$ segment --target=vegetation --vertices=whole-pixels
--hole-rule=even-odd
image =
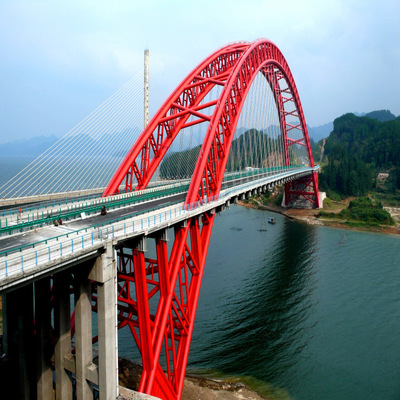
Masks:
[[[257,168],[261,168],[267,165],[272,165],[271,158],[278,156],[272,153],[266,154],[262,151],[256,151],[257,147],[262,148],[266,146],[269,149],[275,149],[279,148],[278,142],[281,142],[281,136],[273,140],[266,132],[255,129],[249,129],[232,142],[229,156],[227,164],[227,171],[243,170],[247,166],[246,163],[250,161],[253,167]],[[296,159],[292,148],[289,148],[289,155],[290,163],[293,164],[300,163],[300,161]]]
[[[281,206],[283,199],[283,193],[279,193],[276,197],[274,201],[275,205],[277,206]]]
[[[325,211],[320,211],[317,216],[327,218],[343,219],[349,221],[365,222],[374,225],[394,225],[394,220],[391,218],[390,213],[385,210],[380,202],[373,202],[369,197],[362,197],[349,202],[348,208],[344,209],[338,213],[327,212]]]
[[[254,208],[260,208],[260,206],[264,206],[271,207],[281,206],[283,195],[280,190],[276,190],[272,192],[267,192],[263,194],[258,194],[250,197],[250,198],[242,200],[243,204],[248,204],[252,206],[254,206]]]
[[[268,149],[279,149],[278,142],[282,140],[279,136],[275,139],[271,138],[268,134],[261,130],[253,129],[249,129],[242,134],[232,142],[226,169],[229,171],[243,170],[250,163],[253,168],[261,168],[275,163],[271,161],[278,155],[272,152],[265,154],[261,151],[257,151],[257,148],[262,148],[266,145]],[[160,177],[163,179],[177,179],[190,177],[193,174],[194,168],[200,152],[200,145],[195,148],[174,153],[168,157],[164,157],[160,167]],[[289,157],[291,164],[299,164],[301,161],[296,159],[293,149],[289,147]]]
[[[396,167],[396,168],[390,171],[388,183],[390,190],[393,193],[400,189],[400,167]]]
[[[264,194],[260,196],[260,200],[261,202],[264,206],[268,206],[270,202],[271,191],[270,193],[269,191]]]
[[[328,197],[326,197],[323,202],[323,208],[325,209],[329,209],[333,208],[333,204],[331,199]]]
[[[200,152],[200,146],[197,146],[192,149],[182,151],[171,154],[169,157],[164,157],[164,158],[160,166],[160,177],[163,179],[178,179],[190,177],[193,174],[194,168]]]
[[[381,122],[384,122],[396,119],[395,115],[394,115],[388,110],[380,110],[376,111],[373,111],[369,113],[365,114],[365,117],[376,119]]]
[[[373,195],[374,199],[383,203],[384,203],[385,206],[390,207],[398,207],[400,204],[400,194],[396,193],[397,194],[387,193],[380,193],[374,192]]]
[[[312,137],[309,137],[311,149],[313,154],[314,160],[316,163],[318,159],[319,161],[320,153],[320,146],[316,143]]]
[[[352,157],[346,152],[342,152],[336,151],[334,156],[329,157],[328,163],[322,170],[319,177],[321,188],[326,188],[328,193],[333,190],[345,196],[349,196],[353,195],[358,196],[363,196],[372,189],[373,177],[373,173],[371,167],[356,156]]]
[[[376,177],[379,171],[383,170],[390,171],[391,192],[400,189],[400,117],[396,118],[387,110],[371,112],[363,117],[358,117],[353,114],[346,114],[334,120],[334,130],[326,140],[324,148],[324,164],[319,177],[321,189],[328,192],[328,196],[332,193],[337,193],[342,196],[363,196],[376,186]],[[320,142],[316,153],[322,148]]]

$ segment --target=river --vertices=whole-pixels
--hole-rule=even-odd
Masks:
[[[317,400],[400,399],[400,237],[396,236],[336,229],[293,222],[278,214],[235,206],[216,216],[202,286],[189,359],[188,372],[221,377],[240,377],[253,388],[276,399]],[[132,358],[133,339],[130,333],[120,331],[119,355]],[[14,164],[5,160],[0,165],[3,182],[13,175]],[[267,226],[267,231],[260,231],[262,219],[273,214],[278,223]]]
[[[400,237],[315,226],[290,221],[281,215],[236,206],[216,217],[204,275],[187,372],[223,377],[241,376],[251,387],[276,399],[321,400],[400,399]],[[260,231],[262,218],[274,214],[278,223],[268,226],[266,231]],[[121,339],[120,354],[127,345]]]

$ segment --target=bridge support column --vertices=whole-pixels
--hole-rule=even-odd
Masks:
[[[318,181],[317,172],[313,172],[309,175],[300,177],[292,181],[285,183],[285,187],[284,206],[288,206],[290,205],[295,208],[319,208],[320,205],[319,202]]]
[[[36,350],[37,396],[38,400],[53,400],[53,376],[51,368],[51,359],[53,352],[50,338],[51,316],[51,311],[50,302],[51,298],[50,285],[50,278],[47,277],[40,280],[35,283],[35,322],[37,342]]]
[[[100,400],[114,400],[118,395],[118,356],[117,333],[117,282],[115,249],[112,242],[108,242],[105,253],[98,257],[89,275],[89,279],[95,280],[97,283],[98,347],[99,351],[99,357],[98,361],[99,367],[99,388]]]
[[[2,388],[4,396],[11,398],[28,400],[36,396],[34,385],[35,380],[34,371],[34,328],[33,323],[34,319],[33,310],[33,284],[28,284],[20,288],[3,295],[5,308],[3,316],[5,320],[6,338],[5,348],[10,361],[8,370],[5,376],[0,377],[2,379],[6,379]]]
[[[54,353],[55,364],[56,400],[72,400],[72,386],[71,375],[65,367],[66,361],[72,359],[71,348],[71,333],[70,310],[70,305],[69,274],[65,272],[54,274],[53,281],[53,288],[55,307],[54,305],[55,344],[55,355]]]
[[[77,400],[88,400],[93,398],[91,383],[87,380],[86,372],[87,368],[92,364],[92,344],[91,291],[91,284],[88,278],[88,270],[87,265],[82,265],[76,273],[76,277],[78,284],[75,302],[75,334],[76,354],[75,358],[76,366],[76,386]]]

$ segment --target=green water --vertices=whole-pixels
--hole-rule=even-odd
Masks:
[[[400,399],[400,237],[311,226],[290,221],[280,215],[238,207],[234,207],[216,217],[200,298],[189,360],[188,372],[212,374],[219,376],[244,376],[246,382],[265,393],[274,393],[276,398],[309,399]],[[260,232],[261,219],[269,215],[275,215],[278,223],[268,226],[266,232]]]
[[[400,399],[400,237],[311,226],[292,222],[280,215],[238,207],[233,207],[216,217],[201,292],[189,359],[188,371],[218,376],[239,376],[253,388],[279,399],[319,400]],[[121,356],[135,359],[133,340],[129,331],[119,332],[119,351]],[[17,160],[5,157],[0,164],[0,186],[14,175]],[[274,225],[268,225],[266,233],[259,231],[263,217],[274,215],[278,222]]]

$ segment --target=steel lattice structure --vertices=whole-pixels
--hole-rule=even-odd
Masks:
[[[184,128],[207,121],[208,128],[194,172],[186,199],[188,204],[219,194],[230,149],[237,123],[247,94],[256,75],[261,72],[265,77],[273,93],[280,120],[285,164],[289,166],[289,149],[293,144],[306,146],[310,167],[314,165],[305,119],[296,86],[287,62],[277,46],[270,41],[263,39],[250,43],[235,43],[217,50],[192,71],[168,98],[144,130],[123,161],[103,194],[112,196],[123,182],[127,191],[134,190],[134,177],[137,183],[136,190],[145,188],[177,135]],[[181,395],[198,300],[214,218],[214,213],[206,213],[175,226],[172,248],[167,247],[168,231],[162,231],[155,239],[156,258],[145,258],[146,247],[143,238],[134,241],[119,249],[118,286],[119,327],[129,326],[142,358],[143,370],[139,391],[165,399],[179,399]],[[301,194],[318,205],[318,192],[317,175],[314,173],[306,179],[285,183],[286,202]],[[222,86],[218,100],[202,103],[206,96],[215,86]],[[301,139],[290,137],[293,131],[302,131]],[[288,120],[292,117],[298,119],[300,124],[294,125]],[[204,110],[213,107],[212,115],[207,115]]]

